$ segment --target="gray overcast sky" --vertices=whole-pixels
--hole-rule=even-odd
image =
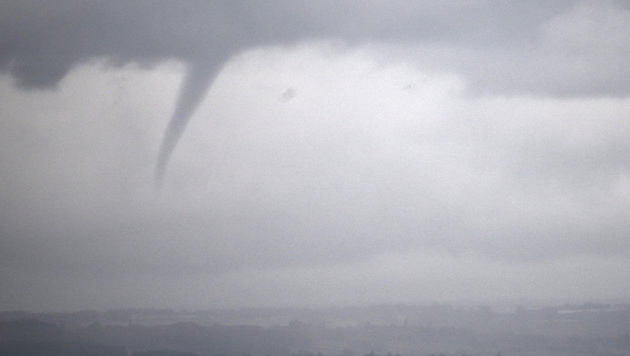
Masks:
[[[0,5],[0,310],[74,310],[86,308],[139,307],[211,308],[215,307],[444,302],[461,300],[540,299],[573,300],[630,299],[630,23],[630,3],[623,1],[268,1],[15,1]],[[162,187],[155,188],[155,168]]]

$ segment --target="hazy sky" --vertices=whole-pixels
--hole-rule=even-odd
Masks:
[[[87,308],[138,307],[210,308],[215,307],[444,302],[463,300],[554,299],[563,301],[630,298],[630,2],[616,1],[62,1],[58,2],[10,0],[0,4],[0,310],[75,310]]]

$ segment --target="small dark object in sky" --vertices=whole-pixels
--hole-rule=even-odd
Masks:
[[[296,90],[292,87],[290,87],[286,89],[281,96],[281,101],[283,102],[287,102],[291,100],[295,97],[296,93]]]

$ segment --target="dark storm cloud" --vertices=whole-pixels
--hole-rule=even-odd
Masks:
[[[508,46],[535,39],[538,26],[565,8],[568,2],[528,2],[526,6],[520,2],[453,2],[443,4],[427,1],[409,3],[405,1],[339,2],[322,1],[318,2],[271,1],[263,3],[246,1],[98,1],[78,1],[68,0],[53,4],[43,1],[3,1],[0,26],[4,35],[0,44],[0,65],[14,75],[20,84],[26,87],[43,87],[55,85],[75,64],[97,57],[106,57],[116,64],[133,61],[147,64],[166,59],[179,59],[192,62],[220,63],[234,53],[252,47],[294,43],[298,41],[330,39],[356,43],[381,41],[418,43],[419,41],[453,43],[465,46]]]
[[[149,64],[168,59],[182,60],[190,64],[190,74],[183,84],[178,103],[162,143],[156,169],[156,179],[160,181],[170,156],[190,117],[223,63],[235,53],[257,46],[282,45],[311,40],[340,40],[351,44],[368,42],[413,43],[425,42],[471,47],[494,48],[530,42],[536,38],[537,27],[566,6],[564,2],[530,2],[526,5],[516,2],[489,3],[485,2],[440,4],[433,2],[286,2],[203,2],[199,1],[101,2],[67,1],[54,4],[37,1],[10,1],[3,4],[0,26],[3,36],[0,46],[0,66],[11,73],[20,85],[26,88],[55,86],[75,65],[97,57],[107,58],[114,64],[133,62]],[[484,67],[488,63],[477,63],[476,67]]]

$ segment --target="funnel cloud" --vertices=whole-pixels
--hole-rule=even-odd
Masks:
[[[194,64],[190,65],[181,86],[180,91],[173,114],[163,137],[158,156],[155,169],[155,183],[158,188],[161,186],[169,160],[191,117],[194,114],[195,110],[204,97],[221,67],[222,63],[213,65],[205,64],[204,65]]]

